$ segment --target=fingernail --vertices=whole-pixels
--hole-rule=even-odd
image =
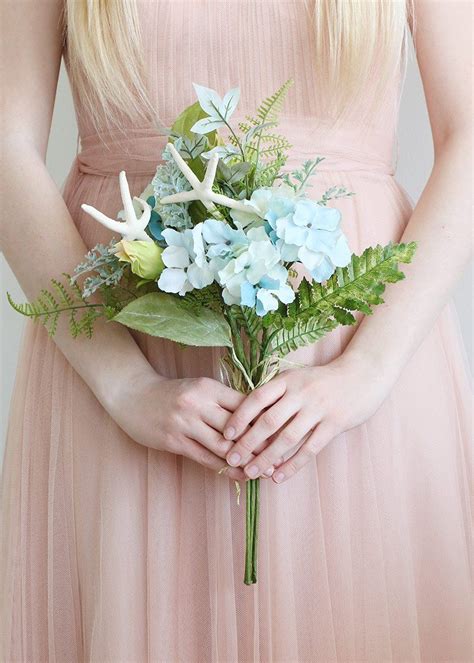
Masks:
[[[268,468],[264,473],[265,476],[270,477],[272,476],[274,470],[272,469],[274,468]]]
[[[280,472],[277,472],[273,477],[276,482],[281,482],[285,477],[284,473]]]
[[[235,429],[232,427],[228,427],[230,428],[226,428],[224,432],[224,436],[227,440],[231,440],[234,438],[235,434]]]
[[[259,470],[258,466],[254,465],[251,466],[245,470],[248,476],[249,475],[250,477],[254,477],[258,474]]]
[[[240,462],[241,458],[239,454],[237,453],[232,453],[229,458],[227,462],[231,465],[236,465]]]

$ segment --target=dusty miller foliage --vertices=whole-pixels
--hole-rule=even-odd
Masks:
[[[167,148],[162,151],[162,157],[164,162],[157,167],[156,173],[152,181],[153,190],[157,201],[161,198],[179,192],[191,190],[191,185],[181,171]],[[164,227],[171,227],[177,230],[181,230],[193,227],[192,219],[189,213],[189,208],[190,202],[184,203],[176,203],[164,205],[157,205],[157,209]],[[183,151],[183,157],[188,150],[193,151],[194,147],[187,142],[186,144],[181,136],[175,140],[174,145],[179,152]]]
[[[84,261],[75,268],[72,280],[75,281],[81,276],[90,273],[91,275],[86,278],[83,284],[82,294],[87,299],[98,290],[106,286],[117,286],[123,277],[125,266],[114,254],[110,252],[118,240],[114,237],[108,245],[98,244],[86,254]]]

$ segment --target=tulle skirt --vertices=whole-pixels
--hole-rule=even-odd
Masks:
[[[404,369],[388,397],[369,421],[336,437],[292,479],[280,485],[261,479],[258,584],[244,586],[245,492],[237,505],[234,482],[188,459],[138,445],[116,425],[40,326],[26,324],[11,408],[1,487],[2,509],[1,552],[2,608],[1,617],[2,661],[218,662],[453,661],[470,661],[471,401],[467,362],[455,308],[450,301]],[[339,201],[352,250],[399,239],[411,213],[411,201],[392,176],[381,173],[323,172],[317,185],[344,184],[358,195]],[[79,204],[86,201],[115,216],[119,203],[117,179],[81,171],[76,162],[63,195],[87,245],[109,240],[109,235],[80,211]],[[180,349],[171,342],[134,335],[156,370],[169,376],[219,376],[217,349]],[[312,365],[325,364],[342,352],[357,327],[341,327],[297,356]],[[153,173],[129,176],[132,192],[139,194]]]

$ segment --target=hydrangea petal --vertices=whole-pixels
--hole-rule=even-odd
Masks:
[[[171,228],[166,228],[162,233],[163,237],[165,240],[168,246],[183,246],[183,233],[177,231]]]
[[[169,268],[165,268],[158,279],[158,286],[162,291],[172,293],[178,293],[184,286],[186,279],[186,274],[183,269]]]
[[[254,286],[248,282],[241,283],[240,300],[240,304],[246,306],[252,307],[255,306],[256,296],[256,290]]]
[[[187,278],[192,286],[197,289],[201,289],[211,284],[214,280],[214,274],[208,267],[200,268],[197,264],[193,263],[188,267],[187,272]]]
[[[165,248],[162,254],[162,258],[163,262],[167,267],[174,268],[183,268],[187,267],[190,263],[189,255],[187,251],[184,247],[178,246],[170,246]]]
[[[320,263],[314,269],[310,270],[311,275],[315,281],[320,283],[326,280],[331,277],[335,270],[335,268],[331,261],[324,255],[320,254],[322,257]]]
[[[276,297],[269,291],[262,288],[258,290],[256,297],[257,300],[256,305],[256,311],[257,315],[262,316],[271,311],[278,309],[278,301]]]
[[[313,227],[333,231],[337,229],[341,219],[341,212],[336,208],[328,207],[315,203],[315,211],[313,223]]]

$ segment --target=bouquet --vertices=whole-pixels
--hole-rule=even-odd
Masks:
[[[74,274],[51,280],[51,288],[42,290],[35,301],[19,304],[7,298],[18,312],[44,323],[50,334],[54,334],[60,314],[68,315],[71,334],[91,336],[95,319],[102,317],[141,332],[191,346],[222,346],[222,377],[234,388],[246,394],[276,376],[287,353],[317,341],[339,325],[355,325],[355,312],[371,315],[373,306],[381,303],[385,284],[405,278],[397,263],[410,263],[416,248],[416,242],[370,246],[360,255],[352,255],[341,226],[341,213],[331,201],[355,194],[334,184],[316,200],[306,194],[322,156],[304,162],[299,170],[283,173],[290,142],[276,131],[279,114],[292,79],[261,103],[255,113],[233,127],[230,120],[239,102],[240,88],[231,89],[221,98],[215,90],[193,83],[198,100],[183,111],[173,123],[154,176],[140,196],[132,199],[124,170],[118,174],[123,207],[114,220],[85,203],[81,208],[116,235],[108,245],[97,244],[75,269]],[[246,543],[244,583],[252,584],[257,582],[257,549],[260,478],[246,481]],[[300,280],[297,269],[305,270]]]

